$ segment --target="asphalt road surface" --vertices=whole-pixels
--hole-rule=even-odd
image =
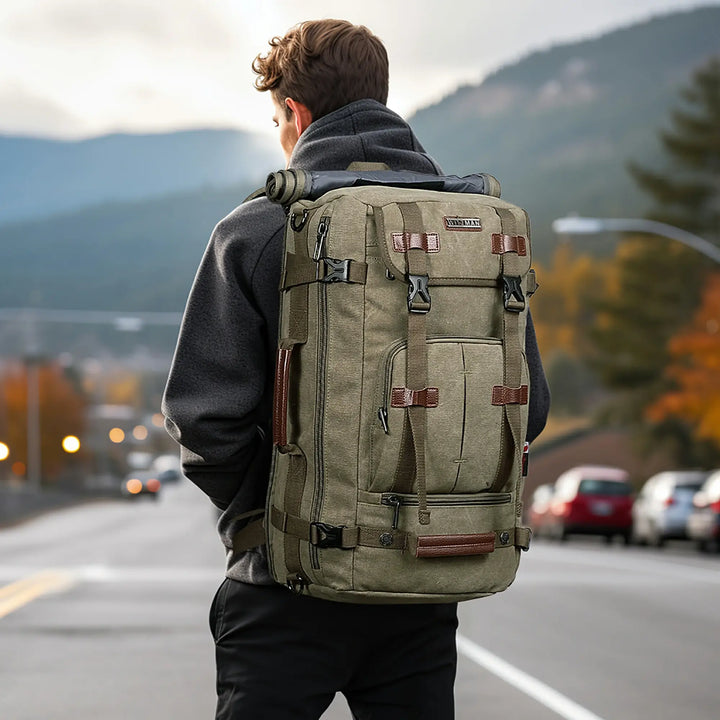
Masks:
[[[59,511],[0,532],[0,719],[7,720],[124,720],[131,718],[162,720],[197,720],[214,717],[213,647],[206,624],[209,604],[223,574],[223,557],[209,504],[193,486],[182,484],[168,487],[159,502],[105,502]],[[523,560],[516,585],[500,596],[462,604],[456,701],[458,720],[512,718],[587,720],[714,720],[720,716],[720,556],[703,556],[680,544],[660,550],[608,546],[591,540],[571,541],[565,545],[537,542]],[[339,696],[322,720],[347,720],[351,714]]]

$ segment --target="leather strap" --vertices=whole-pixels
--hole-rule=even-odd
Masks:
[[[513,252],[522,257],[527,256],[527,242],[525,237],[521,235],[496,234],[492,234],[492,254],[503,254]]]
[[[391,395],[391,407],[399,408],[403,407],[418,406],[434,408],[438,406],[439,400],[439,392],[438,388],[424,388],[421,390],[412,390],[404,387],[402,388],[392,388]]]
[[[403,253],[411,249],[420,249],[427,253],[435,253],[440,251],[440,243],[438,233],[395,232],[391,234],[394,252]]]
[[[496,406],[512,404],[519,404],[524,405],[528,403],[528,385],[523,385],[516,388],[512,388],[504,386],[494,386],[492,392],[492,405]]]

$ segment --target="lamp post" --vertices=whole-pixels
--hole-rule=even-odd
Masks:
[[[583,234],[598,234],[604,232],[634,232],[657,235],[676,240],[690,247],[716,262],[720,265],[720,248],[704,239],[698,236],[674,226],[652,220],[627,218],[595,218],[574,216],[555,219],[552,224],[552,228],[555,233],[568,235]]]

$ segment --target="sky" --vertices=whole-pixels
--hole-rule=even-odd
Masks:
[[[588,37],[659,14],[715,4],[720,0],[447,0],[129,0],[2,0],[0,7],[0,133],[74,139],[114,132],[157,132],[200,127],[233,127],[271,133],[273,110],[268,96],[253,89],[252,59],[267,50],[267,41],[303,20],[334,16],[367,26],[385,42],[390,59],[390,107],[406,117],[416,109],[437,100],[461,84],[481,81],[488,73],[535,50]]]

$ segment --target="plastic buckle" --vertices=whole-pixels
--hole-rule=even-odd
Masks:
[[[342,548],[342,530],[347,526],[335,526],[320,522],[315,522],[310,524],[310,540],[311,544],[319,548]]]
[[[508,312],[521,313],[525,308],[525,298],[522,291],[520,276],[514,276],[502,275],[504,307]]]
[[[411,313],[419,313],[423,314],[428,313],[431,307],[431,298],[429,292],[428,284],[429,280],[428,275],[416,275],[408,274],[407,279],[409,283],[409,288],[407,300],[408,308]],[[416,306],[416,300],[419,296],[423,304]]]
[[[350,259],[341,260],[325,257],[320,260],[325,263],[326,273],[323,277],[319,277],[318,280],[324,283],[349,282]]]

